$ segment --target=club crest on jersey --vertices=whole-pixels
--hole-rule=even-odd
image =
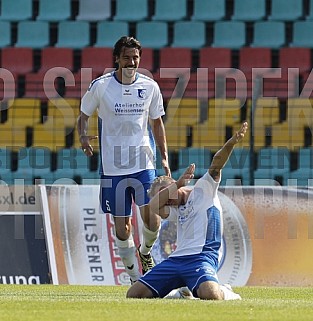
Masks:
[[[143,99],[147,98],[146,97],[146,89],[138,89],[138,98]]]

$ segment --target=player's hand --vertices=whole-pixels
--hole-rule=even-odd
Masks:
[[[189,183],[192,178],[194,177],[195,165],[194,163],[193,163],[189,165],[185,171],[180,177],[177,181],[176,184],[178,188],[184,186]]]
[[[91,144],[90,143],[91,140],[98,139],[98,136],[88,136],[83,135],[81,136],[80,137],[81,147],[83,151],[86,155],[87,156],[92,156],[93,154],[93,148]]]
[[[234,144],[236,144],[240,142],[244,137],[248,128],[248,123],[245,121],[242,125],[239,131],[238,131],[233,135],[232,139]]]
[[[168,161],[164,160],[162,160],[162,166],[164,170],[166,176],[167,176],[171,177],[171,171],[169,166]]]

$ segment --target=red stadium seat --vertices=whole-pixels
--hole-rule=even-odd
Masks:
[[[41,52],[41,67],[38,72],[43,72],[43,73],[52,68],[57,67],[64,67],[70,70],[73,70],[74,66],[74,60],[73,49],[69,48],[64,48],[46,47],[48,48],[43,48]]]
[[[155,70],[154,61],[154,52],[152,48],[144,48],[142,54],[140,64],[140,68],[146,69],[147,70],[151,72],[152,72]]]
[[[239,68],[244,74],[246,78],[246,83],[247,97],[252,97],[252,91],[253,83],[255,79],[252,79],[252,72],[253,68],[263,68],[264,72],[268,72],[272,65],[272,56],[271,58],[272,53],[270,48],[259,48],[245,47],[240,49],[239,54]],[[256,70],[253,71],[256,72]]]
[[[106,68],[112,68],[113,66],[113,49],[109,48],[87,47],[82,49],[81,54],[81,68],[92,68],[92,73],[94,77],[101,75],[102,75]]]
[[[279,67],[283,69],[286,73],[288,68],[299,68],[299,70],[300,74],[307,73],[311,71],[311,52],[310,48],[306,48],[284,47],[279,50]]]
[[[160,63],[159,67],[162,68],[192,68],[192,50],[189,48],[178,48],[166,47],[160,49],[160,58],[159,63]]]
[[[24,48],[6,47],[8,48],[3,48],[1,52],[1,67],[6,69],[10,71],[11,73],[19,75],[23,75],[27,73],[32,72],[34,68],[33,63],[33,50],[30,48]]]
[[[192,50],[189,48],[178,48],[166,47],[160,49],[159,66],[159,70],[153,74],[154,78],[156,79],[160,86],[163,95],[166,100],[172,97],[178,97],[182,96],[183,88],[187,85],[184,80],[185,76],[191,73],[192,67]]]

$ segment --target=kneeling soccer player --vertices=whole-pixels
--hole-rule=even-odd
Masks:
[[[244,121],[239,131],[235,133],[215,155],[207,172],[197,182],[193,188],[184,184],[194,177],[195,164],[191,164],[177,181],[167,176],[158,177],[153,183],[150,190],[151,198],[149,205],[149,209],[152,214],[156,214],[164,219],[177,220],[177,248],[169,257],[154,267],[129,288],[127,298],[184,297],[196,298],[208,300],[230,300],[241,299],[240,295],[233,292],[230,286],[219,285],[217,274],[218,262],[222,239],[222,210],[217,193],[221,176],[222,169],[227,161],[234,147],[244,136],[249,125]]]

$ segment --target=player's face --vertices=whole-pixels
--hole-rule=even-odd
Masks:
[[[137,69],[139,66],[140,58],[140,54],[138,49],[132,48],[128,48],[124,47],[121,52],[120,56],[116,59],[116,63],[118,63],[119,67],[119,72],[120,72],[123,79],[122,83],[126,82],[129,82],[130,80],[134,80]]]
[[[176,197],[174,197],[168,200],[169,201],[165,204],[168,206],[172,206],[176,207],[182,204],[183,197],[180,189],[178,189],[177,192]],[[162,186],[160,187],[157,192],[161,191],[162,190],[171,184],[171,183],[166,184],[168,185]]]

